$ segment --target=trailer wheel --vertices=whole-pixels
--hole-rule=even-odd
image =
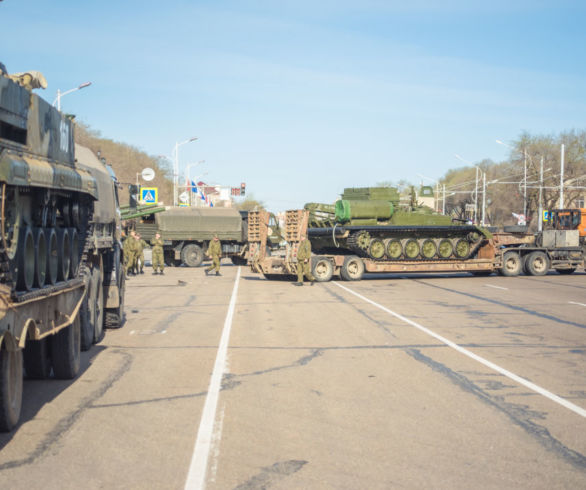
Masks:
[[[37,340],[31,340],[27,341],[23,354],[24,362],[24,366],[27,378],[36,379],[44,379],[50,377],[52,366],[48,338]]]
[[[532,276],[541,276],[546,275],[550,267],[550,263],[549,259],[545,253],[540,251],[534,251],[527,256],[525,260],[525,272]]]
[[[4,432],[12,430],[18,422],[22,404],[23,380],[23,363],[22,350],[10,351],[3,348],[0,351],[0,430]]]
[[[204,255],[201,247],[195,244],[188,244],[182,249],[181,254],[181,259],[183,264],[189,267],[198,267],[202,263]]]
[[[363,261],[359,257],[355,256],[347,256],[344,260],[340,273],[341,278],[346,281],[358,281],[362,279],[365,269]]]
[[[556,269],[557,272],[562,275],[569,275],[575,272],[576,268],[568,268],[566,269]]]
[[[247,259],[243,257],[239,256],[232,256],[231,259],[232,263],[237,266],[243,266],[247,264]]]
[[[501,275],[510,277],[517,276],[521,273],[522,267],[522,261],[520,256],[518,253],[511,251],[504,253],[503,262],[503,267],[499,270]]]
[[[327,258],[322,256],[312,257],[312,273],[315,278],[317,282],[328,282],[332,278],[334,270],[332,262]]]
[[[80,344],[81,340],[80,323],[79,315],[78,314],[70,325],[51,337],[51,353],[53,361],[53,370],[56,378],[61,379],[71,379],[75,377],[79,371],[80,365]]]

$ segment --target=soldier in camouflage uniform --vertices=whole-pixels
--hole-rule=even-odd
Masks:
[[[220,276],[221,245],[218,236],[214,233],[213,239],[209,243],[208,249],[206,253],[207,256],[211,257],[212,261],[212,265],[208,268],[204,270],[206,275],[215,269],[216,271],[216,276]]]
[[[142,274],[144,273],[143,269],[144,265],[144,248],[148,246],[147,242],[140,237],[142,236],[138,233],[135,234],[136,244],[134,270],[136,274]]]
[[[303,282],[304,274],[307,279],[311,281],[311,285],[313,286],[315,279],[311,272],[311,244],[306,235],[303,236],[298,248],[297,255],[297,269],[298,281],[293,285],[299,286],[303,286]]]
[[[127,276],[134,275],[134,271],[136,259],[136,243],[135,232],[131,231],[124,243],[124,251],[126,258],[126,268]]]
[[[161,237],[160,233],[157,232],[154,239],[151,240],[152,252],[152,262],[153,274],[159,274],[163,275],[164,265],[164,253],[163,249],[164,241]]]

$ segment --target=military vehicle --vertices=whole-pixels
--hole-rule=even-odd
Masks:
[[[44,378],[53,373],[56,378],[67,379],[75,377],[80,367],[80,346],[81,340],[80,315],[85,295],[85,283],[89,271],[97,271],[92,242],[95,238],[93,216],[101,188],[92,172],[76,164],[72,121],[34,93],[33,89],[46,87],[46,82],[40,73],[28,72],[14,75],[0,75],[0,305],[0,430],[11,430],[18,422],[22,403],[23,365],[29,378]]]
[[[313,249],[317,253],[343,253],[352,254],[377,261],[396,260],[430,261],[449,260],[466,260],[474,257],[480,248],[484,240],[490,238],[490,232],[477,226],[455,221],[450,217],[435,213],[431,208],[418,204],[413,189],[409,203],[402,203],[397,188],[383,187],[372,188],[346,188],[341,198],[333,205],[309,203],[304,208],[309,211],[308,233]]]
[[[210,240],[217,234],[222,244],[222,256],[229,256],[234,264],[239,265],[246,264],[247,226],[247,212],[240,212],[235,208],[171,207],[164,210],[154,209],[152,213],[147,213],[145,209],[136,212],[137,216],[130,221],[129,226],[137,231],[145,241],[150,242],[154,237],[156,232],[160,232],[165,243],[164,248],[165,262],[169,265],[184,265],[190,267],[198,267],[202,262]],[[133,216],[133,211],[128,211],[123,218]]]
[[[80,145],[75,144],[75,157],[78,168],[85,170],[96,180],[98,200],[94,202],[88,245],[87,266],[84,270],[84,278],[86,286],[86,294],[81,309],[81,350],[88,350],[94,342],[98,342],[103,337],[103,327],[116,328],[122,326],[124,313],[125,279],[121,241],[121,218],[118,194],[118,182],[112,168],[89,149]]]

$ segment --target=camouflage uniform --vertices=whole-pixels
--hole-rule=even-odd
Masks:
[[[163,274],[164,266],[164,253],[163,249],[164,241],[159,234],[155,234],[160,236],[157,239],[156,235],[155,238],[151,240],[152,252],[152,262],[153,274],[157,274],[159,269],[161,274]]]
[[[307,238],[303,238],[299,245],[297,253],[297,272],[298,278],[297,285],[303,285],[303,280],[304,276],[312,282],[312,286],[316,278],[311,274],[311,243]]]
[[[216,275],[220,275],[221,246],[221,243],[216,235],[214,235],[214,239],[210,241],[206,254],[212,258],[212,265],[205,270],[206,275],[215,269],[216,271]]]
[[[144,261],[144,248],[149,246],[146,241],[137,236],[136,239],[135,262],[134,266],[135,270],[135,273],[143,273]]]
[[[127,251],[127,257],[126,268],[127,274],[133,273],[134,269],[135,269],[136,259],[137,243],[134,235],[130,235],[125,241],[125,247]]]

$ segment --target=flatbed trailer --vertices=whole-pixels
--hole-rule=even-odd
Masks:
[[[507,276],[515,276],[524,271],[532,275],[543,275],[552,267],[562,273],[572,273],[584,260],[580,247],[538,247],[534,245],[534,237],[527,235],[516,235],[508,233],[498,233],[488,237],[483,237],[472,258],[464,259],[430,260],[379,260],[340,253],[322,253],[312,256],[312,272],[318,282],[329,281],[334,275],[338,275],[344,280],[361,280],[364,273],[445,273],[468,272],[474,275],[488,275],[495,272]],[[268,213],[262,211],[249,213],[249,264],[254,272],[261,273],[268,279],[293,279],[297,273],[297,249],[301,239],[307,231],[310,241],[312,234],[332,233],[334,237],[342,237],[345,232],[344,227],[334,227],[326,229],[308,229],[309,213],[303,209],[286,212],[285,238],[287,245],[277,254],[269,254],[266,245],[268,229]]]
[[[85,294],[84,279],[76,278],[50,287],[32,291],[22,294],[15,294],[7,285],[0,285],[0,430],[7,431],[12,429],[18,422],[21,409],[23,386],[23,365],[29,378],[46,378],[52,370],[56,378],[71,379],[78,373],[80,365],[80,310]]]

